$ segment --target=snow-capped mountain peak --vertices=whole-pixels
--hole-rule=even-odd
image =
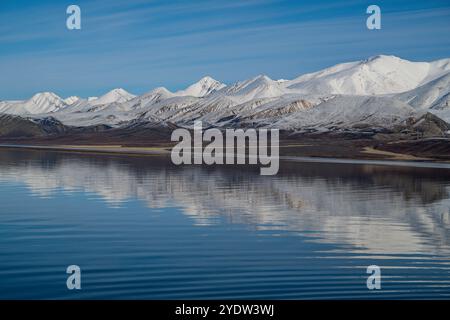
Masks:
[[[176,95],[180,96],[184,96],[203,97],[208,95],[225,87],[226,85],[216,80],[209,76],[205,76],[197,82],[191,85],[187,88],[183,90],[176,92]]]
[[[314,73],[306,74],[286,83],[288,88],[296,91],[312,93],[320,93],[362,95],[371,95],[388,94],[404,92],[412,89],[435,76],[436,70],[431,70],[430,63],[422,62],[413,62],[399,58],[395,56],[379,55],[362,61],[352,62],[339,64]]]
[[[375,55],[368,58],[362,61],[364,63],[368,63],[373,62],[378,60],[379,61],[386,60],[384,61],[393,60],[404,60],[398,57],[393,55],[389,55],[379,54],[380,55]]]
[[[23,108],[26,113],[34,114],[47,113],[53,112],[65,108],[66,104],[59,96],[52,92],[42,92],[36,94],[24,103],[24,107]]]
[[[171,91],[164,87],[158,87],[145,94],[143,95],[153,95],[157,94],[164,95],[168,95],[172,96],[174,95]]]
[[[164,87],[158,87],[137,98],[140,100],[146,103],[151,102],[156,102],[170,98],[176,95]]]
[[[121,104],[121,109],[129,111],[134,110],[138,110],[143,108],[157,103],[175,96],[174,94],[164,87],[158,87],[140,96],[137,96],[134,98]]]
[[[112,103],[116,102],[117,103],[122,103],[130,100],[136,97],[135,95],[131,94],[125,90],[121,88],[117,88],[110,91],[101,97],[91,101],[91,105],[99,105]]]
[[[27,114],[42,114],[51,113],[65,108],[67,105],[59,96],[54,93],[50,92],[43,92],[33,95],[30,99],[23,101],[7,101],[0,103],[0,112],[3,113],[18,115]]]
[[[265,75],[260,75],[248,80],[236,83],[235,84],[225,88],[221,91],[231,99],[243,103],[255,99],[272,98],[281,96],[287,92],[282,85],[277,81],[272,80],[272,79]]]
[[[61,100],[61,98],[59,96],[52,92],[39,92],[41,93],[37,93],[31,97],[28,101],[34,102],[35,103],[39,103],[46,100]]]
[[[76,96],[70,96],[63,100],[67,105],[71,105],[80,100],[80,97]]]

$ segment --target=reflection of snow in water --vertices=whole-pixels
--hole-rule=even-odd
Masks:
[[[436,170],[432,169],[391,168],[366,165],[344,165],[309,163],[290,164],[293,169],[273,177],[264,177],[241,169],[189,167],[176,168],[163,163],[138,161],[131,158],[92,157],[52,154],[51,161],[42,153],[29,153],[21,161],[12,161],[8,157],[8,152],[4,152],[0,160],[0,181],[25,183],[33,195],[40,197],[51,197],[59,190],[69,193],[82,190],[104,200],[111,206],[120,206],[124,202],[136,199],[143,200],[149,208],[178,206],[199,225],[212,224],[223,218],[233,223],[249,224],[261,230],[265,229],[296,232],[307,232],[313,236],[312,240],[350,244],[362,252],[378,254],[402,253],[407,254],[449,252],[450,239],[449,188],[445,181],[428,177],[417,170]]]

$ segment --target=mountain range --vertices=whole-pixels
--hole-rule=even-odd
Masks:
[[[293,80],[273,80],[263,74],[250,79],[227,85],[207,76],[183,90],[172,92],[163,87],[156,88],[142,95],[136,96],[121,88],[115,89],[98,98],[84,98],[73,96],[64,99],[51,92],[38,93],[26,101],[0,101],[0,113],[15,116],[3,119],[11,120],[19,117],[37,124],[48,118],[67,126],[82,127],[105,126],[117,128],[135,126],[140,123],[149,123],[164,126],[172,125],[191,128],[195,120],[201,120],[209,126],[220,127],[268,127],[297,132],[310,132],[386,130],[405,123],[411,119],[420,119],[429,113],[446,122],[450,122],[450,58],[429,62],[413,62],[393,56],[380,55],[361,61],[342,63],[317,72],[301,75]]]

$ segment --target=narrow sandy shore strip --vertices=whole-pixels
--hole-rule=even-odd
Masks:
[[[149,155],[168,154],[171,152],[163,147],[123,147],[119,145],[107,146],[109,145],[99,145],[91,146],[85,145],[81,146],[73,145],[57,145],[53,146],[45,145],[12,145],[0,144],[0,148],[28,149],[39,150],[67,151],[85,152],[104,153],[130,154],[141,155]]]
[[[362,152],[367,154],[382,155],[390,157],[389,161],[390,160],[395,160],[416,161],[429,161],[433,159],[428,158],[418,157],[411,155],[386,151],[378,150],[371,147],[365,147]]]

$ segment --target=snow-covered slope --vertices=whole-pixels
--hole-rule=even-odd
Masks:
[[[412,90],[396,95],[395,98],[404,101],[413,107],[418,110],[427,110],[444,120],[450,123],[450,71],[448,71],[439,77],[420,86]],[[449,64],[448,61],[444,64],[448,69]],[[443,59],[437,62],[442,63]]]
[[[104,95],[99,98],[95,99],[92,99],[90,102],[91,105],[100,105],[112,103],[122,103],[130,100],[134,98],[136,96],[129,93],[123,89],[122,88],[118,88],[110,91]]]
[[[150,91],[127,102],[125,105],[127,105],[126,109],[140,109],[153,104],[166,100],[175,96],[175,95],[167,89],[163,87],[159,87]]]
[[[71,96],[65,99],[64,98],[64,102],[68,105],[71,105],[80,100],[81,98],[77,96]]]
[[[363,96],[337,96],[334,98],[323,102],[312,108],[309,108],[303,112],[293,114],[283,118],[272,125],[272,127],[295,130],[319,129],[320,130],[332,130],[342,128],[364,129],[369,128],[382,128],[391,127],[416,114],[416,110],[404,102],[387,97]]]
[[[212,93],[225,87],[226,85],[208,76],[206,76],[190,86],[184,90],[179,91],[175,93],[176,95],[183,96],[203,97]]]
[[[407,92],[397,95],[397,98],[408,103],[412,106],[416,108],[423,109],[436,109],[438,110],[448,108],[450,109],[450,71],[445,74],[425,84]]]
[[[226,96],[232,100],[238,103],[243,103],[254,99],[269,98],[278,97],[283,95],[287,92],[281,84],[277,81],[275,81],[264,75],[260,75],[256,77],[249,80],[243,81],[230,86],[224,88],[216,94],[221,94]]]
[[[301,76],[291,81],[284,82],[286,88],[304,93],[314,93],[321,94],[325,93],[353,95],[374,95],[398,93],[413,89],[420,85],[432,80],[439,76],[444,72],[449,69],[449,59],[437,61],[432,63],[422,62],[413,62],[401,59],[397,57],[380,55],[362,61],[339,64],[335,66],[313,73]]]
[[[24,113],[24,111],[23,107],[24,101],[0,101],[0,113],[7,114],[19,114]]]
[[[51,92],[41,92],[43,93],[38,93],[28,100],[22,101],[7,102],[1,107],[0,112],[4,113],[20,115],[25,114],[44,114],[54,112],[63,109],[68,105],[60,97],[55,94]]]

